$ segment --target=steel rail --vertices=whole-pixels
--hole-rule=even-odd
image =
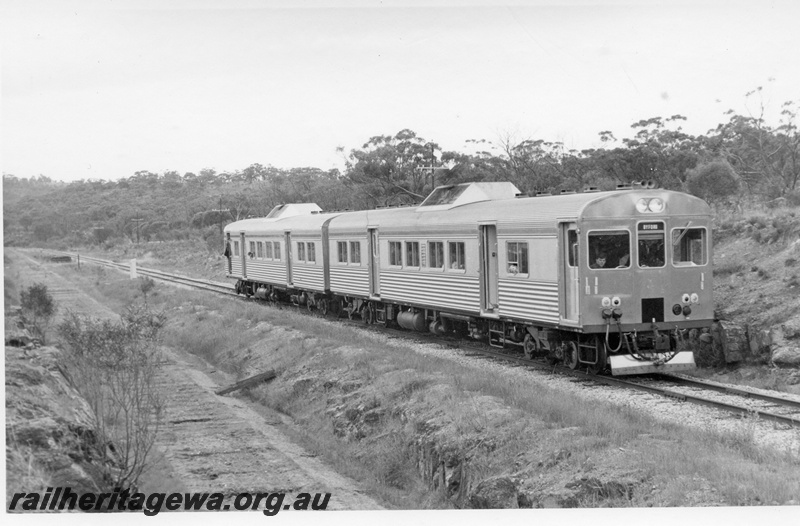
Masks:
[[[746,407],[659,387],[645,385],[630,381],[608,376],[597,375],[577,370],[549,367],[543,364],[537,364],[526,359],[488,350],[475,348],[481,354],[527,366],[532,368],[549,370],[588,381],[660,395],[678,400],[720,409],[742,415],[756,416],[765,420],[769,420],[800,427],[800,419],[756,409]],[[787,406],[793,406],[796,401],[775,397],[770,397],[772,402]]]
[[[708,390],[715,391],[725,394],[730,394],[752,399],[759,400],[784,406],[800,409],[800,401],[754,392],[744,389],[722,385],[712,382],[679,376],[669,373],[659,373],[651,375],[655,378],[661,379],[687,386],[700,388]]]
[[[204,279],[191,277],[143,267],[137,265],[136,269],[137,273],[149,277],[193,287],[231,295],[236,295],[233,285],[211,281]],[[90,256],[81,255],[80,259],[87,262],[94,263],[113,268],[126,272],[130,270],[130,264],[116,262]],[[57,251],[50,251],[60,254],[77,257],[77,254]]]

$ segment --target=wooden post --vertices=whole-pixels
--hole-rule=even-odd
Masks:
[[[268,381],[273,379],[277,376],[274,370],[270,370],[248,378],[230,386],[215,391],[215,394],[222,395],[251,386],[264,381]]]

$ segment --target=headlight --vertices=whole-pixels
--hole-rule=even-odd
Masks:
[[[611,299],[608,297],[603,297],[601,301],[601,303],[602,307],[606,308],[610,306],[611,306]]]
[[[658,213],[662,212],[664,209],[664,201],[659,198],[651,199],[648,205],[648,208],[651,212]]]
[[[699,303],[699,297],[697,293],[692,293],[690,298],[691,302],[691,303],[695,304]]]
[[[692,311],[690,306],[687,305],[683,307],[682,311],[684,316],[688,316],[690,315]]]
[[[662,213],[665,209],[665,203],[663,199],[659,198],[641,198],[636,202],[635,206],[636,210],[640,213]]]
[[[688,305],[690,303],[691,299],[690,295],[688,293],[684,293],[682,297],[682,302],[684,305]]]

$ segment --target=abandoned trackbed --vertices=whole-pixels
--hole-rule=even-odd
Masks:
[[[282,424],[277,414],[270,422],[239,399],[219,397],[212,392],[219,387],[213,380],[193,367],[173,351],[165,350],[166,362],[160,371],[158,381],[168,398],[164,425],[158,439],[158,446],[173,466],[180,470],[179,477],[190,491],[214,491],[226,494],[266,492],[332,492],[330,509],[377,509],[377,504],[354,489],[352,482],[334,473],[317,459],[288,440],[278,427]]]
[[[186,490],[196,492],[219,492],[229,495],[242,492],[286,492],[289,497],[298,492],[328,492],[332,495],[327,509],[363,510],[381,508],[374,500],[361,493],[355,482],[336,473],[318,459],[290,440],[280,429],[283,424],[279,415],[271,413],[264,416],[239,399],[216,396],[213,391],[221,386],[200,370],[202,365],[195,365],[195,358],[164,348],[164,357],[156,381],[165,400],[166,411],[156,446],[173,468],[175,477],[183,483]],[[114,316],[108,309],[78,290],[76,286],[53,271],[54,266],[42,264],[18,251],[12,251],[20,260],[15,269],[21,282],[31,283],[45,279],[59,306],[59,313],[70,312],[105,319]]]

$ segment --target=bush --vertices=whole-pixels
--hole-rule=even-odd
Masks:
[[[46,343],[46,331],[56,312],[57,308],[53,298],[44,284],[37,283],[24,290],[20,294],[20,298],[23,317],[25,322],[30,325],[35,333],[40,339],[42,343]]]
[[[109,488],[135,488],[145,467],[162,421],[163,403],[155,384],[157,366],[160,360],[157,336],[166,319],[162,313],[154,313],[145,305],[129,307],[120,322],[88,319],[71,313],[59,327],[59,332],[66,344],[68,369],[75,386],[91,407],[95,415],[95,435],[98,446],[97,454],[108,468],[106,478],[109,482]]]
[[[738,192],[739,182],[737,176],[733,169],[727,162],[721,161],[712,162],[700,165],[696,168],[688,171],[687,186],[690,193],[708,201],[721,201]]]
[[[202,230],[202,236],[207,248],[210,253],[217,254],[222,254],[224,245],[223,235],[220,234],[218,227],[207,227]]]

